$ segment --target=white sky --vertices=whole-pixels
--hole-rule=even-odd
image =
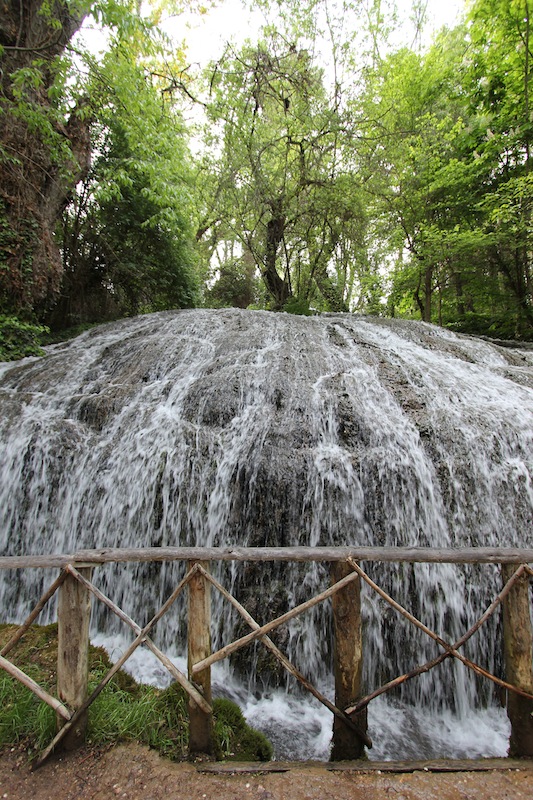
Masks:
[[[248,37],[252,38],[261,25],[262,19],[260,12],[251,13],[244,11],[240,0],[215,0],[216,5],[204,15],[192,14],[183,14],[169,19],[161,27],[178,43],[186,39],[191,62],[204,65],[222,55],[226,43],[231,40],[237,43],[242,42]],[[425,40],[429,41],[433,33],[445,25],[452,26],[465,8],[466,0],[426,0],[428,22],[425,31]],[[82,30],[81,37],[95,55],[105,49],[105,38],[100,31],[93,28],[88,24]],[[398,0],[398,6],[404,9],[403,13],[408,16],[412,0]],[[396,38],[403,44],[409,46],[413,44],[406,32],[405,41],[401,42],[402,34],[400,29]]]
[[[261,16],[258,12],[250,13],[243,10],[240,0],[220,0],[215,7],[203,16],[190,16],[188,22],[185,14],[165,24],[166,31],[178,40],[187,39],[191,61],[204,64],[211,59],[215,59],[222,54],[226,42],[230,40],[241,42],[248,37],[253,38],[261,23]],[[425,39],[429,40],[432,34],[444,25],[452,26],[465,8],[465,0],[426,0],[428,20]],[[399,0],[398,5],[405,9],[404,13],[408,16],[411,5],[410,0]],[[404,45],[411,45],[412,41],[405,40]]]
[[[437,23],[437,28],[443,25],[449,25],[453,23],[461,11],[465,11],[465,0],[428,0],[427,6],[429,14]]]

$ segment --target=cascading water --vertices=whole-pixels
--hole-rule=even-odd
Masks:
[[[308,545],[531,546],[533,513],[533,350],[506,348],[424,324],[333,314],[311,317],[233,310],[164,312],[99,327],[66,344],[49,347],[46,357],[0,367],[0,549],[3,554],[70,552],[83,548],[197,545]],[[449,662],[406,686],[391,700],[372,703],[368,714],[377,756],[505,754],[506,721],[496,708],[491,686],[480,686],[460,664]],[[373,578],[442,637],[454,642],[481,614],[500,585],[496,568],[407,565],[366,565]],[[268,620],[328,583],[327,565],[247,565],[218,567],[218,576],[260,622]],[[436,655],[435,644],[402,621],[374,595],[364,591],[366,683],[369,689]],[[181,573],[179,565],[119,566],[97,569],[97,583],[139,623],[146,621],[165,599]],[[325,691],[331,691],[330,610],[326,603],[278,631],[277,640],[293,661]],[[261,716],[270,733],[278,729],[280,694],[268,694],[279,679],[259,645],[241,652],[228,667],[245,684],[258,670],[262,699],[252,696],[246,711],[252,717]],[[1,576],[0,595],[6,621],[20,621],[49,577],[28,570]],[[499,632],[494,622],[465,651],[492,671],[499,671]],[[158,634],[160,643],[171,652],[184,640],[183,606],[178,604]],[[317,715],[300,757],[325,755],[330,720]],[[214,612],[214,645],[229,641],[240,622],[221,600]],[[97,610],[93,620],[95,635],[117,637],[118,623]],[[277,722],[268,727],[269,707]],[[290,718],[286,699],[282,717]]]

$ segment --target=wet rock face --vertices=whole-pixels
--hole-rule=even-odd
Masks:
[[[533,351],[499,347],[470,337],[461,337],[429,325],[337,314],[311,318],[234,310],[164,312],[100,327],[69,343],[50,348],[45,358],[2,367],[0,374],[0,547],[3,553],[67,551],[88,547],[196,544],[289,545],[363,544],[456,546],[530,544],[533,515],[532,463],[533,441]],[[400,569],[378,572],[387,587],[424,607],[426,598],[444,597],[449,605],[464,606],[467,575],[458,578],[447,571],[414,569],[406,580]],[[161,591],[152,572],[137,573],[142,592],[111,569],[102,580],[137,617],[156,605]],[[236,571],[224,575],[242,598],[266,597],[279,579],[264,569],[248,580]],[[314,660],[311,668],[320,670],[327,645],[309,644],[295,623],[282,634],[298,658]],[[285,589],[271,605],[275,613],[300,600],[310,586],[298,571],[284,574]],[[366,613],[387,653],[402,634],[371,601]],[[16,604],[27,605],[36,588],[29,576],[14,592],[8,581],[0,591],[4,604],[17,617]],[[448,624],[451,610],[430,607],[428,625]],[[328,629],[328,610],[313,612],[313,625]],[[327,570],[317,570],[312,580],[327,582]],[[222,624],[214,636],[226,637]],[[163,638],[175,635],[171,624]],[[163,585],[172,583],[169,568]]]

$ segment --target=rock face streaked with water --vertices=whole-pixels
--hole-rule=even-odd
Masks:
[[[533,514],[533,352],[455,335],[430,325],[335,314],[309,318],[239,310],[196,310],[152,314],[97,328],[64,345],[52,346],[44,358],[0,367],[0,547],[3,554],[67,552],[86,547],[182,545],[328,545],[531,546]],[[368,567],[374,578],[442,636],[455,640],[481,614],[500,584],[496,568],[407,565]],[[410,631],[379,599],[365,592],[367,682],[372,686],[435,655],[434,643]],[[257,619],[282,611],[328,581],[327,566],[262,568],[247,565],[219,570]],[[101,569],[101,587],[141,623],[165,597],[180,568],[168,565],[141,569]],[[330,673],[329,609],[320,607],[280,631],[278,640],[306,673],[325,684]],[[437,677],[431,674],[404,689],[404,699],[436,705],[446,703],[461,715],[481,696],[462,666],[446,663]],[[4,580],[0,596],[10,619],[19,619],[40,586],[34,572]],[[472,654],[490,669],[498,669],[497,625],[491,625]],[[236,617],[221,604],[214,642],[228,641]],[[160,636],[166,647],[181,633],[183,609],[180,605]],[[237,662],[243,670],[262,660],[260,649]],[[490,686],[481,692],[482,702],[490,700]],[[97,616],[95,625],[112,624]]]

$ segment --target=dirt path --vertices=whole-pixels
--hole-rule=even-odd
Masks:
[[[221,772],[231,767],[207,764],[172,763],[161,758],[154,752],[140,745],[123,745],[105,751],[88,749],[53,759],[36,772],[32,772],[25,755],[17,751],[4,751],[0,757],[0,800],[111,800],[116,797],[131,800],[489,800],[533,800],[533,763],[509,762],[495,770],[478,772],[467,771],[437,772],[429,768],[407,773],[388,773],[374,766],[363,771],[342,766],[334,770],[323,764],[269,765],[266,772]]]

